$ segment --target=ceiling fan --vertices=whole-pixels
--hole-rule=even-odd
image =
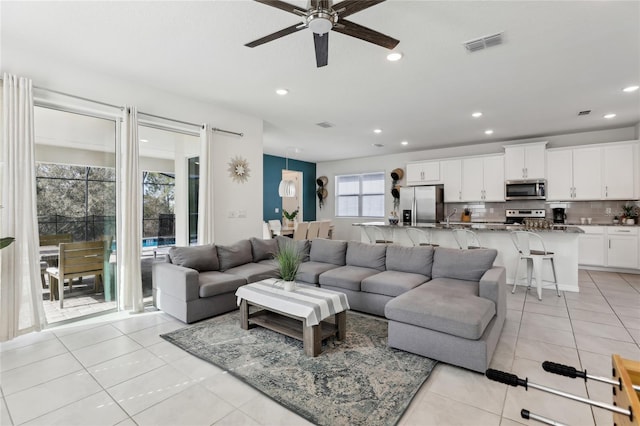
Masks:
[[[248,43],[244,45],[252,48],[309,27],[313,31],[317,67],[327,66],[328,60],[328,34],[331,30],[369,42],[392,50],[400,41],[376,31],[344,19],[348,16],[378,4],[386,0],[345,0],[332,6],[332,0],[310,0],[308,9],[304,10],[292,4],[278,0],[254,0],[257,2],[289,12],[302,18],[302,24],[296,24]]]

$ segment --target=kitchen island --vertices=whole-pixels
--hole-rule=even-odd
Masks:
[[[513,284],[516,266],[519,259],[519,255],[511,239],[510,231],[529,230],[520,225],[513,225],[498,223],[452,222],[448,226],[444,224],[429,224],[410,226],[401,224],[395,225],[389,225],[384,222],[366,222],[352,224],[356,226],[378,226],[395,244],[408,245],[413,245],[406,232],[406,228],[416,228],[431,231],[431,242],[443,247],[458,248],[451,229],[465,228],[473,231],[477,234],[481,247],[495,248],[498,252],[495,262],[496,266],[505,266],[507,273],[507,283]],[[557,225],[550,229],[536,229],[532,231],[540,234],[544,241],[546,249],[554,253],[556,273],[559,289],[565,291],[578,292],[578,253],[579,247],[578,236],[584,232],[578,226],[562,225]],[[543,264],[543,288],[553,288],[551,268],[548,261]],[[518,284],[526,286],[526,268],[523,262],[520,268]],[[369,239],[362,228],[361,233],[361,241],[368,243]]]

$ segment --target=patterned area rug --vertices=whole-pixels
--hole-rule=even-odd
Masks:
[[[419,389],[434,368],[436,361],[387,347],[387,324],[384,320],[349,312],[347,316],[347,337],[342,343],[330,337],[323,345],[323,352],[316,358],[305,356],[301,342],[261,327],[254,327],[247,331],[240,328],[239,312],[236,311],[160,336],[196,356],[225,370],[257,389],[280,404],[312,422],[321,425],[393,425],[397,423]]]

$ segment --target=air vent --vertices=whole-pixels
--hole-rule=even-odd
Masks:
[[[591,110],[583,110],[578,113],[578,117],[579,116],[589,115],[591,112]]]
[[[327,122],[326,121],[324,122],[316,123],[317,126],[324,128],[331,128],[335,126],[333,123]]]
[[[475,52],[487,48],[499,45],[503,43],[503,37],[504,33],[500,32],[495,34],[489,35],[476,39],[468,41],[463,43],[466,49],[470,52]]]

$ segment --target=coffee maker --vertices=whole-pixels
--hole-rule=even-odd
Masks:
[[[556,223],[565,223],[566,216],[565,212],[565,208],[554,208],[552,209],[553,215],[553,222]]]

